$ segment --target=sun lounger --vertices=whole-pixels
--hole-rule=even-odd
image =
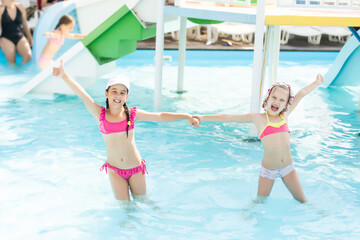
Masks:
[[[234,23],[225,22],[223,23],[211,25],[213,36],[211,41],[213,42],[213,43],[217,41],[219,34],[224,34],[231,35],[233,40],[236,41],[242,41],[246,43],[250,43],[253,41],[253,37],[255,32],[255,25],[248,24]]]
[[[288,41],[291,35],[293,35],[307,37],[310,44],[319,45],[321,39],[322,33],[316,29],[312,27],[306,26],[282,26],[281,29],[281,36],[280,43],[283,44],[287,44]]]
[[[344,27],[335,27],[321,26],[317,26],[313,28],[319,31],[323,34],[325,34],[329,36],[329,41],[333,42],[337,42],[344,43],[350,38],[352,34],[350,30],[348,28]]]

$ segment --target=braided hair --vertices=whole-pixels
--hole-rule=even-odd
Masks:
[[[67,25],[71,23],[74,23],[75,22],[73,18],[69,15],[66,14],[62,16],[59,21],[55,28],[55,29],[59,29],[60,26],[64,24]]]
[[[130,118],[130,112],[128,107],[126,103],[124,103],[123,107],[124,105],[124,107],[127,119],[127,127],[126,132],[128,138],[128,130],[131,123]]]
[[[131,123],[130,118],[130,113],[129,108],[126,103],[126,101],[123,106],[126,114],[127,122],[127,126],[126,133],[128,138],[128,133],[129,127]],[[109,102],[107,97],[106,99],[106,109],[110,108],[109,107]],[[106,91],[107,93],[110,88],[110,85],[107,90],[106,88]]]

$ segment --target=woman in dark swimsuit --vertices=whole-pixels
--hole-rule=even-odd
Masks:
[[[16,50],[22,58],[22,64],[30,61],[32,56],[31,52],[32,38],[30,31],[27,24],[26,15],[25,9],[22,4],[14,3],[14,0],[3,0],[3,5],[0,6],[0,27],[2,31],[0,38],[0,47],[3,52],[4,53],[9,64],[15,64]]]

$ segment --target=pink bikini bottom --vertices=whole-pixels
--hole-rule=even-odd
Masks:
[[[129,169],[120,169],[112,166],[106,162],[107,163],[104,163],[100,169],[100,171],[103,171],[105,167],[106,174],[107,172],[107,168],[109,168],[113,170],[123,178],[126,180],[127,180],[133,175],[141,171],[143,174],[148,173],[146,170],[145,160],[143,159],[142,158],[141,164],[137,167]]]

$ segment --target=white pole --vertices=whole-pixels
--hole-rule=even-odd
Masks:
[[[177,92],[180,93],[184,91],[184,67],[185,63],[186,43],[186,24],[187,18],[185,17],[181,17],[180,20],[180,24],[179,43],[179,51],[178,70],[178,75]]]
[[[210,24],[208,25],[207,26],[207,40],[206,45],[211,45],[213,43],[211,34],[212,30],[212,28]]]
[[[261,97],[262,90],[265,80],[267,63],[269,52],[271,44],[272,31],[270,30],[270,26],[266,26],[267,30],[265,35],[265,39],[263,55],[262,62],[261,76],[260,87],[260,95]],[[262,100],[260,97],[260,102]]]
[[[156,36],[156,43],[155,64],[155,76],[154,97],[154,108],[157,109],[161,108],[161,99],[162,77],[163,60],[164,42],[164,10],[165,0],[157,0],[157,15]]]
[[[261,85],[260,87],[261,79],[262,60],[263,50],[264,25],[265,19],[265,1],[258,1],[257,6],[256,23],[256,27],[254,45],[254,58],[253,62],[252,83],[252,96],[251,107],[250,112],[259,112],[260,108],[260,93]]]
[[[256,25],[255,37],[254,44],[254,57],[253,64],[252,81],[251,104],[250,108],[250,112],[260,112],[260,108],[261,88],[262,88],[261,83],[262,64],[263,44],[264,31],[265,15],[265,1],[257,1]],[[249,131],[249,134],[254,136],[256,134],[256,130],[253,126]]]
[[[270,80],[269,83],[275,83],[277,80],[277,72],[279,59],[280,45],[280,26],[278,25],[273,25],[269,26],[269,31],[271,31],[270,41],[269,45],[269,49],[271,49],[271,51],[269,51],[269,76]]]

